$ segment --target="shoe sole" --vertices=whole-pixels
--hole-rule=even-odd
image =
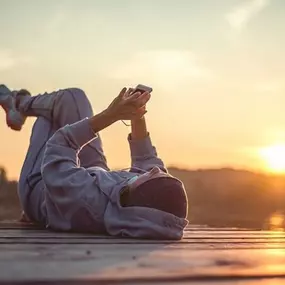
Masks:
[[[22,126],[24,123],[23,119],[19,112],[14,110],[9,110],[7,114],[6,120],[7,124],[10,128],[14,130],[19,131],[22,129]]]
[[[7,97],[7,102],[3,101],[2,104],[2,108],[5,110],[6,114],[6,122],[8,126],[9,127],[14,130],[16,131],[20,131],[22,128],[23,123],[24,125],[25,120],[20,113],[16,110],[10,107],[4,107],[7,106],[15,106],[15,99],[12,97]],[[8,100],[11,100],[9,103]]]

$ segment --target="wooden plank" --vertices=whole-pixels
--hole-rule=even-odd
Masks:
[[[140,283],[140,285],[166,285],[164,284],[171,285],[190,285],[188,284],[195,285],[246,285],[284,285],[284,279],[280,278],[276,278],[272,279],[273,278],[257,279],[253,279],[249,280],[245,279],[239,280],[235,280],[234,278],[231,278],[227,279],[223,279],[221,283],[221,280],[201,280],[190,282],[186,280],[185,281],[181,280],[180,282],[171,282],[163,283],[165,282],[153,283]],[[88,283],[84,284],[82,285],[88,285],[86,284]]]
[[[253,240],[237,239],[192,239],[185,239],[176,242],[171,240],[161,240],[163,241],[155,240],[148,240],[122,239],[118,238],[116,239],[94,238],[59,238],[55,237],[41,238],[11,238],[0,238],[0,244],[118,244],[116,245],[125,244],[171,244],[175,243],[186,244],[213,244],[211,245],[220,244],[262,244],[266,243],[273,244],[277,244],[283,247],[285,244],[284,240],[276,239],[257,239]]]
[[[43,227],[41,227],[38,225],[32,223],[28,223],[22,222],[15,220],[8,221],[10,220],[6,221],[0,221],[0,229],[43,229]],[[223,231],[248,231],[248,229],[238,228],[226,228],[228,227],[220,228],[215,228],[209,227],[205,225],[197,225],[189,224],[185,231],[194,231],[198,230],[203,231],[208,231],[206,232],[212,231],[216,232]]]
[[[17,221],[1,221],[0,224],[0,229],[41,229],[43,228],[39,226],[32,223],[28,223]]]
[[[82,279],[76,280],[66,280],[58,281],[50,280],[30,282],[7,282],[3,283],[0,281],[0,285],[36,285],[40,284],[47,285],[121,285],[125,284],[154,285],[214,285],[242,285],[240,284],[247,285],[284,285],[284,278],[270,278],[258,279],[254,278],[248,279],[237,279],[231,278],[220,280],[221,279],[215,280],[204,278],[206,279],[192,280],[184,279],[176,280],[178,279],[172,280],[173,279],[161,280],[155,280],[150,282],[142,280],[123,280],[113,281],[80,280]]]
[[[278,244],[271,244],[267,243],[261,244],[250,243],[246,244],[224,244],[220,243],[214,244],[197,244],[194,243],[190,244],[174,244],[176,248],[180,248],[186,250],[232,250],[249,249],[247,250],[255,249],[259,249],[263,250],[268,249],[284,250],[285,246]],[[153,245],[158,245],[156,244],[149,244],[139,243],[137,244],[133,243],[131,244],[127,243],[123,243],[119,244],[115,243],[83,244],[65,243],[51,244],[53,243],[43,243],[39,244],[0,244],[0,255],[4,248],[8,249],[13,249],[14,247],[25,248],[30,248],[31,251],[38,247],[43,247],[48,246],[49,248],[55,246],[62,246],[67,245],[72,247],[85,246],[89,248],[96,246],[100,246],[102,247],[106,246],[109,248],[112,246],[118,246],[122,248],[126,247],[126,250],[138,247],[143,246],[149,247]],[[172,244],[165,244],[169,246],[172,246]]]
[[[198,280],[200,284],[216,283],[231,284],[235,281],[241,280],[250,285],[260,283],[262,279],[265,285],[272,280],[285,281],[285,269],[285,232],[254,231],[231,229],[212,229],[208,231],[203,227],[196,226],[187,228],[184,240],[175,242],[170,241],[136,240],[75,233],[57,233],[37,228],[33,226],[21,226],[13,223],[4,225],[0,226],[0,284],[26,282],[33,284],[44,281],[48,284],[115,284],[123,283],[138,284],[165,284],[166,280],[170,284],[195,284]]]
[[[209,233],[205,232],[194,231],[192,232],[187,232],[185,233],[183,242],[210,242],[213,240],[218,240],[224,242],[278,242],[282,243],[285,242],[285,233],[281,232],[257,232],[259,233],[251,232],[228,232],[224,231],[219,234],[212,232]],[[42,239],[40,240],[49,239],[82,239],[86,240],[103,239],[112,240],[117,238],[109,236],[88,234],[72,233],[56,233],[51,231],[43,230],[31,230],[21,229],[5,230],[1,229],[0,232],[0,238],[3,243],[3,240],[23,239]]]
[[[153,279],[182,278],[192,280],[205,278],[220,279],[231,276],[235,278],[243,278],[284,277],[285,271],[285,256],[284,251],[264,250],[233,250],[229,251],[225,250],[216,251],[200,250],[193,251],[193,250],[169,248],[163,245],[153,245],[146,247],[133,247],[128,250],[114,245],[103,247],[97,245],[92,247],[81,246],[69,247],[65,246],[41,247],[36,248],[32,251],[14,250],[11,257],[11,250],[1,255],[0,262],[0,280],[48,280],[52,279],[61,280],[65,280],[71,278],[80,278],[84,280],[124,280]]]
[[[231,278],[220,280],[210,280],[207,278],[200,280],[192,280],[184,279],[176,280],[178,279],[172,280],[171,279],[165,280],[157,280],[148,282],[143,280],[137,280],[134,284],[133,280],[117,281],[108,281],[84,280],[78,280],[56,281],[52,280],[43,282],[16,282],[2,283],[0,282],[1,285],[36,285],[40,284],[49,285],[100,285],[119,285],[128,284],[151,285],[190,285],[188,284],[195,285],[242,285],[240,284],[247,285],[284,285],[284,278],[270,278],[258,279],[254,278],[250,279],[237,279]]]
[[[264,238],[276,238],[285,239],[285,232],[256,232],[248,231],[238,232],[240,231],[233,232],[229,232],[225,231],[217,233],[213,232],[187,231],[184,235],[184,239],[189,239],[212,238],[210,239],[219,238],[245,238],[249,239]],[[80,237],[84,238],[101,237],[101,239],[103,235],[86,234],[74,233],[62,233],[44,230],[42,229],[5,229],[7,230],[0,229],[0,237],[46,237],[53,236],[62,237],[75,237],[79,238]],[[112,238],[114,237],[108,236],[104,236],[104,238]]]

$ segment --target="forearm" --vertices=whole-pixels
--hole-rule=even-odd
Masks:
[[[136,121],[132,121],[132,132],[128,138],[130,146],[131,154],[131,171],[135,171],[140,170],[150,171],[153,167],[157,166],[163,171],[168,172],[162,160],[158,156],[155,148],[152,143],[149,133],[146,126],[146,122],[144,118]]]
[[[111,125],[117,121],[117,120],[114,115],[113,115],[106,110],[102,112],[93,116],[93,117],[89,119],[89,122],[90,126],[94,133],[97,133]]]
[[[148,136],[148,132],[146,122],[145,117],[141,117],[143,118],[136,119],[131,121],[131,136],[133,140],[138,140],[146,138]]]

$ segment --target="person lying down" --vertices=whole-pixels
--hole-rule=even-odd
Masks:
[[[177,240],[183,238],[183,231],[188,224],[187,217],[188,206],[186,193],[182,182],[169,174],[163,162],[158,156],[155,148],[152,144],[145,119],[146,107],[151,97],[150,92],[142,92],[124,88],[105,110],[95,115],[86,94],[80,89],[70,88],[44,94],[33,96],[26,90],[11,91],[4,85],[0,85],[0,104],[6,112],[6,123],[13,130],[20,131],[27,117],[37,117],[32,130],[29,146],[19,179],[18,195],[25,215],[33,222],[55,231],[64,231],[87,232],[123,237],[158,239],[170,239]],[[109,169],[103,149],[100,131],[120,120],[131,120],[131,132],[128,137],[131,156],[131,166],[129,170],[113,171]],[[115,140],[113,148],[117,148]]]

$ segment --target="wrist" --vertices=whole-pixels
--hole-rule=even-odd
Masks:
[[[141,117],[139,117],[131,120],[132,125],[133,124],[140,123],[145,121],[145,116],[144,115]]]
[[[148,133],[145,119],[146,118],[142,117],[140,118],[139,118],[132,120],[131,124],[132,134],[132,138],[135,140],[139,140],[143,139],[148,136]]]
[[[107,120],[113,123],[119,120],[119,119],[114,112],[113,112],[107,108],[107,109],[104,110],[100,113],[102,117],[103,117]]]

